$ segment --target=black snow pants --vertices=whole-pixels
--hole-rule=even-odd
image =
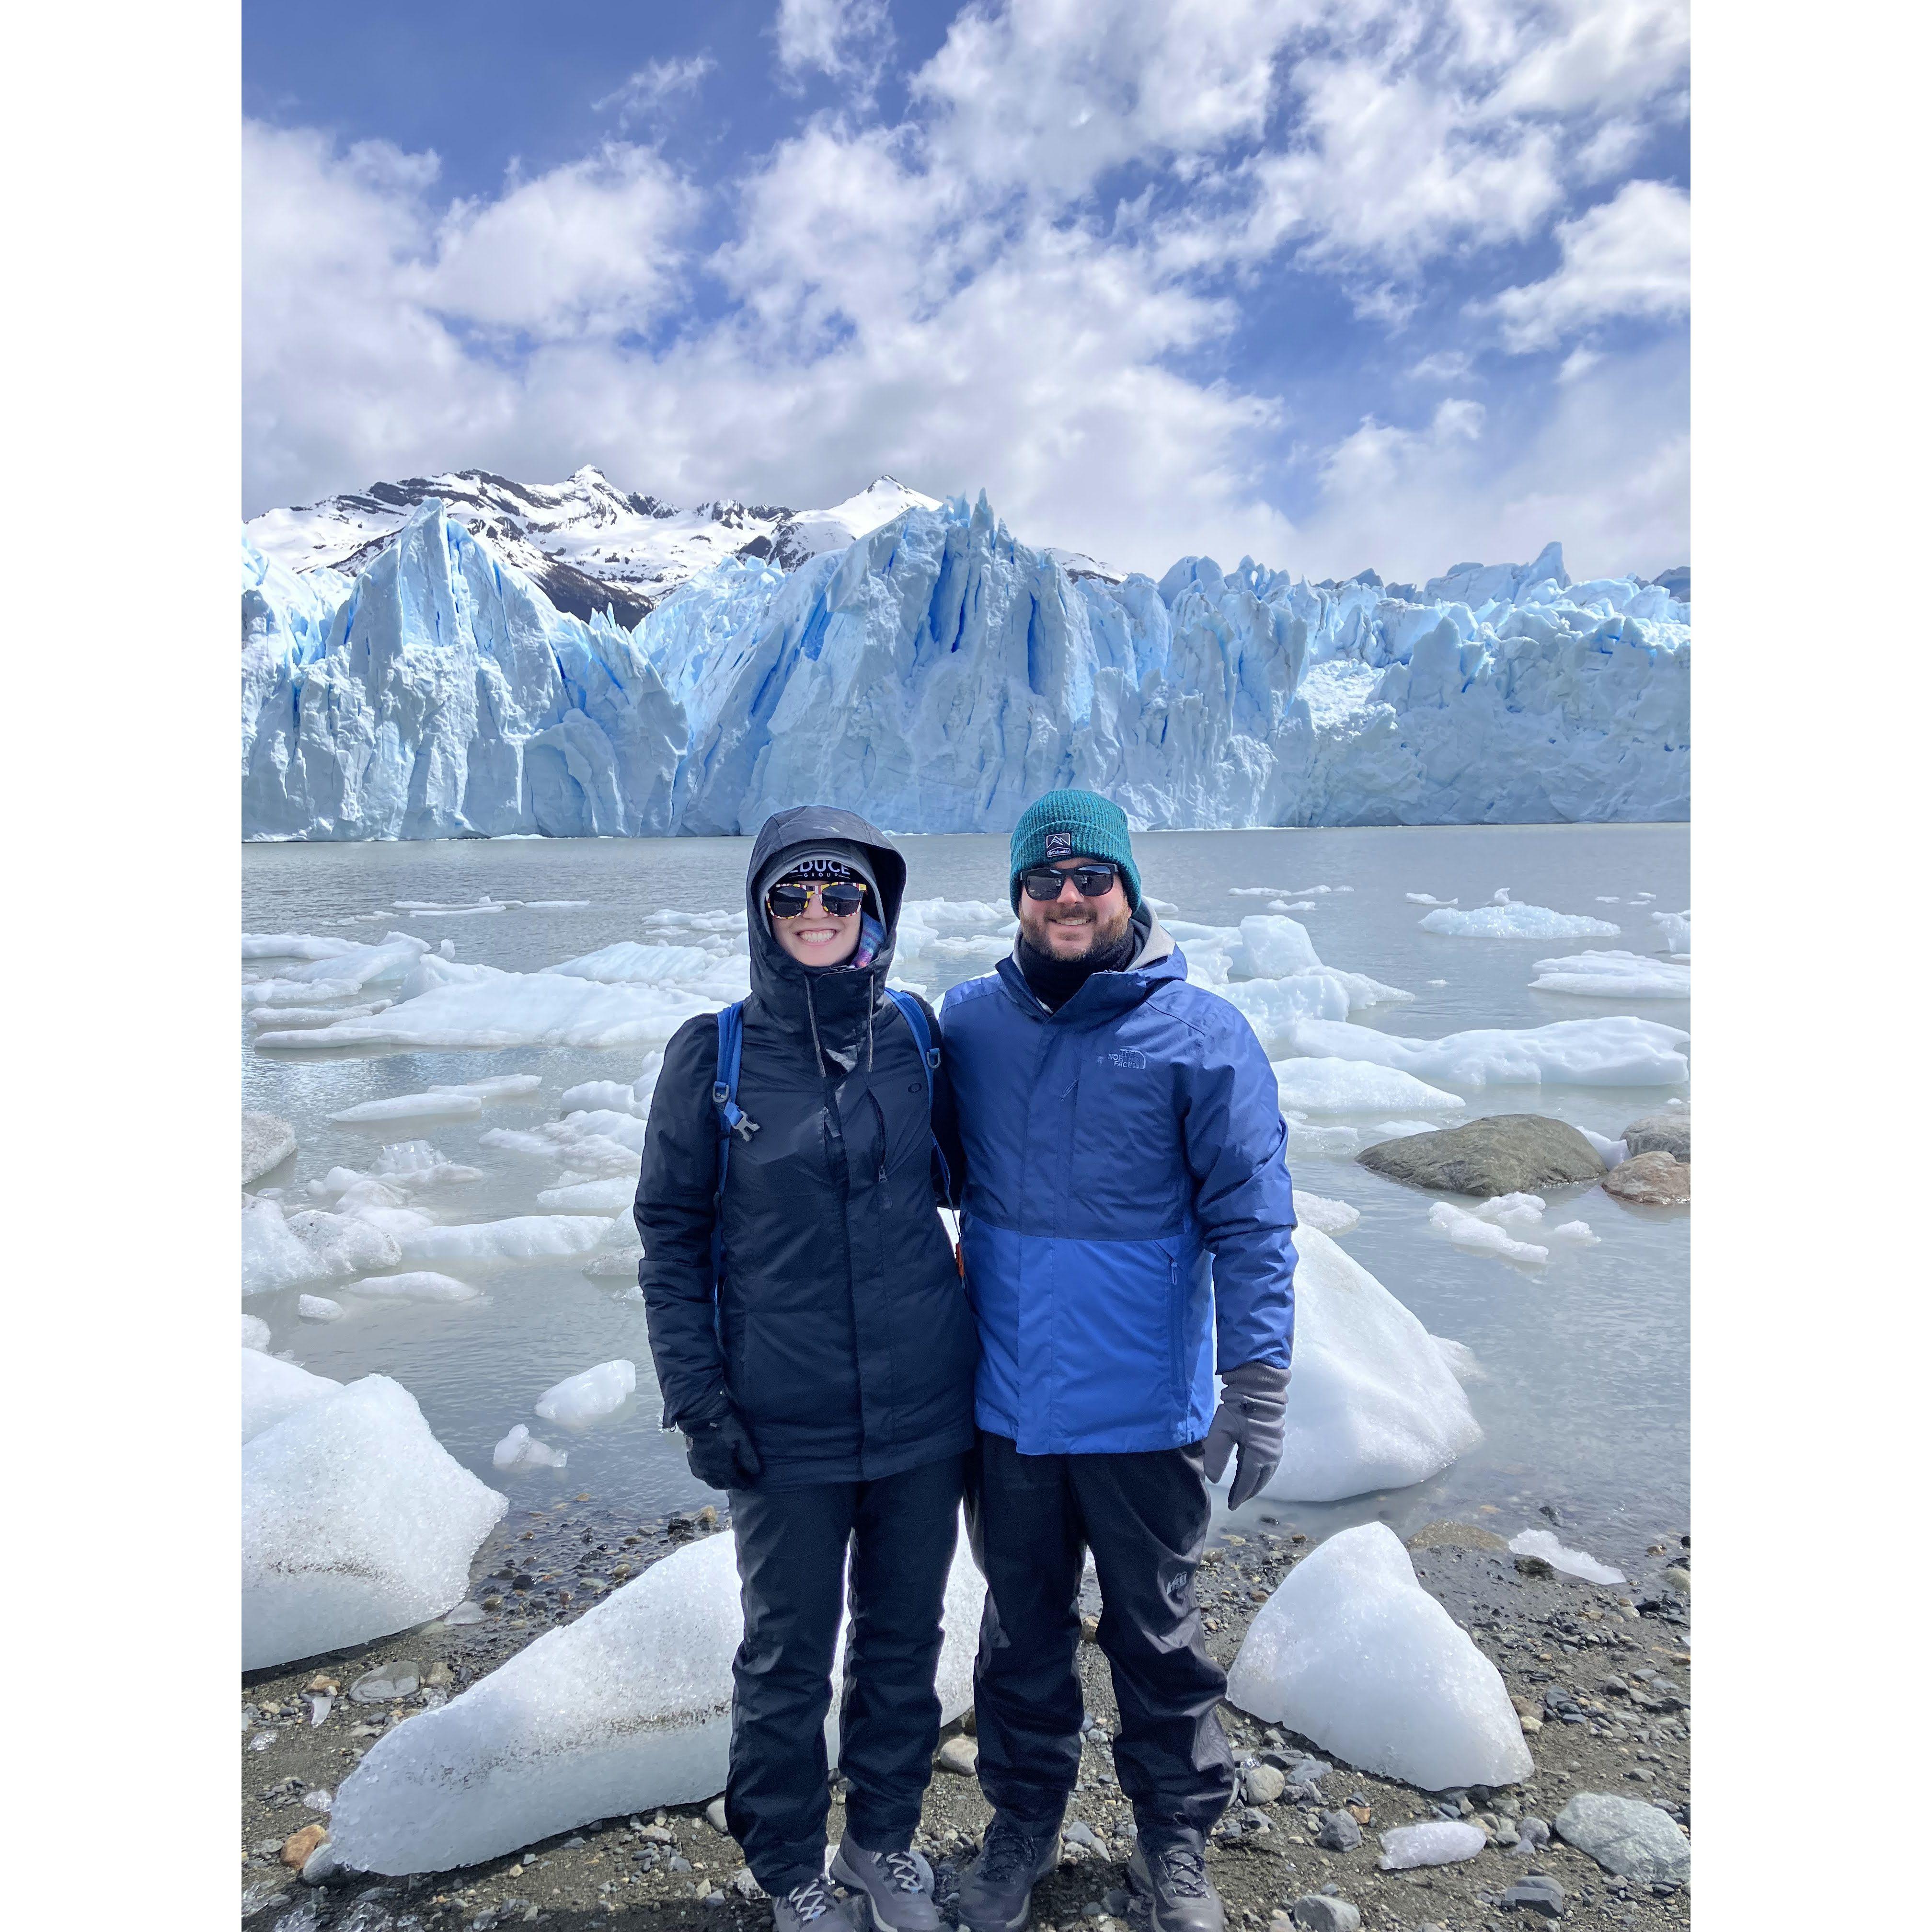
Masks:
[[[824,1871],[830,1791],[824,1728],[842,1603],[849,1594],[851,1614],[839,1718],[839,1766],[850,1786],[846,1815],[850,1834],[872,1851],[908,1848],[919,1821],[941,1720],[934,1678],[942,1640],[940,1612],[956,1544],[965,1458],[956,1454],[878,1480],[730,1493],[746,1630],[734,1665],[734,1693],[725,1805],[728,1825],[761,1888],[776,1898]],[[850,1543],[850,1589],[843,1588]]]
[[[968,1518],[973,1549],[988,1582],[974,1677],[979,1777],[988,1802],[1031,1824],[1059,1820],[1078,1776],[1083,1702],[1076,1664],[1084,1551],[1092,1549],[1104,1605],[1097,1640],[1110,1664],[1120,1720],[1113,1756],[1123,1795],[1132,1804],[1138,1830],[1210,1832],[1233,1794],[1232,1754],[1216,1712],[1227,1679],[1205,1652],[1193,1583],[1210,1516],[1200,1445],[1138,1454],[1021,1456],[1011,1439],[982,1432],[968,1488]]]

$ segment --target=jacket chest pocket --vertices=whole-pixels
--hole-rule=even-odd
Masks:
[[[1094,1217],[1091,1224],[1156,1233],[1173,1227],[1185,1199],[1180,1190],[1186,1175],[1166,1065],[1138,1051],[1098,1044],[1089,1045],[1080,1060],[1072,1106],[1070,1183]]]

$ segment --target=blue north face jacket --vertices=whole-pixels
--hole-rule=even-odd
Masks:
[[[1096,974],[1055,1014],[1040,1004],[1013,959],[947,992],[940,1016],[967,1162],[962,1232],[967,1287],[982,1339],[975,1411],[980,1428],[1012,1438],[1023,1454],[1137,1452],[1192,1444],[1206,1436],[1214,1406],[1214,1369],[1258,1360],[1287,1367],[1292,1345],[1294,1216],[1276,1082],[1244,1016],[1215,994],[1186,983],[1185,958],[1156,922],[1130,968]]]

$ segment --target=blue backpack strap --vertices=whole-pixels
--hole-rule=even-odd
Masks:
[[[932,1040],[922,1008],[914,996],[902,990],[888,986],[885,990],[906,1021],[916,1045],[926,1080],[929,1114],[932,1098],[933,1075],[941,1063],[941,1052]],[[932,1136],[933,1151],[938,1160],[949,1196],[952,1192],[952,1180],[949,1166],[934,1132]]]
[[[712,1276],[715,1286],[722,1272],[722,1198],[728,1172],[730,1144],[734,1136],[747,1140],[758,1128],[736,1105],[736,1092],[741,1066],[743,1033],[742,1002],[725,1006],[717,1014],[717,1068],[711,1097],[718,1113],[718,1149],[712,1245]]]

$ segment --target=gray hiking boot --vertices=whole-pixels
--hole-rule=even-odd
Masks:
[[[824,1877],[809,1879],[774,1900],[774,1932],[851,1932],[853,1921]]]
[[[958,1907],[962,1932],[1018,1932],[1027,1923],[1034,1884],[1058,1867],[1060,1856],[1060,1823],[1027,1825],[1004,1811],[996,1811],[984,1834],[980,1855],[962,1875]]]
[[[933,1874],[928,1861],[917,1852],[908,1850],[874,1852],[863,1847],[848,1833],[834,1855],[830,1868],[830,1877],[853,1892],[862,1907],[868,1907],[874,1932],[939,1932],[944,1922],[933,1898]]]
[[[1206,1873],[1202,1839],[1185,1831],[1143,1834],[1138,1838],[1128,1868],[1129,1880],[1152,1932],[1225,1932],[1225,1908]]]

